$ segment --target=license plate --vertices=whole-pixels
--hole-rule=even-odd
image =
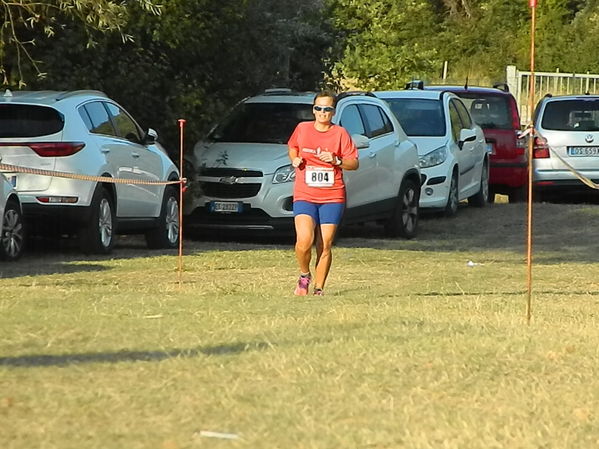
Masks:
[[[237,202],[226,202],[214,201],[210,203],[210,211],[216,213],[240,213],[242,208],[241,207],[241,203]]]
[[[595,156],[599,156],[599,146],[573,146],[568,148],[568,155],[575,157]]]

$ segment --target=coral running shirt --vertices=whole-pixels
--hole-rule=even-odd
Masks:
[[[299,123],[288,141],[289,149],[296,149],[299,157],[303,159],[302,165],[295,169],[294,201],[308,201],[314,203],[345,203],[345,185],[343,179],[343,171],[340,167],[321,161],[318,157],[321,151],[327,151],[344,160],[358,159],[358,151],[349,134],[343,127],[334,124],[328,130],[323,132],[316,130],[314,121]]]

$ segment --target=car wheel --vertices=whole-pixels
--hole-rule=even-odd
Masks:
[[[451,179],[449,189],[449,193],[447,203],[444,211],[444,215],[448,217],[452,217],[457,214],[459,202],[458,197],[458,176],[456,172],[454,172]]]
[[[9,201],[6,205],[2,219],[2,234],[0,237],[0,260],[15,261],[20,257],[23,251],[25,238],[24,231],[23,219],[21,211],[17,202],[13,201]]]
[[[178,190],[171,186],[167,186],[164,194],[160,216],[158,220],[158,226],[154,229],[146,233],[146,238],[147,246],[152,249],[167,248],[177,248],[179,241],[180,230],[179,215],[179,209]]]
[[[488,203],[492,204],[495,202],[495,198],[496,192],[494,188],[490,186],[489,187],[489,192]]]
[[[419,190],[415,182],[409,179],[405,179],[401,185],[394,211],[388,220],[385,224],[385,232],[388,236],[393,237],[400,236],[409,239],[416,237],[419,214]]]
[[[112,198],[106,189],[102,186],[98,185],[94,193],[91,206],[91,217],[89,223],[82,227],[80,231],[80,244],[81,248],[85,253],[100,254],[107,254],[111,252],[115,242],[115,213]]]
[[[484,207],[488,201],[489,195],[489,178],[488,163],[485,159],[481,173],[480,183],[480,187],[478,192],[474,195],[468,198],[469,205],[476,207]]]
[[[526,201],[528,195],[528,190],[527,186],[522,186],[524,187],[515,188],[508,194],[509,203],[518,203]]]

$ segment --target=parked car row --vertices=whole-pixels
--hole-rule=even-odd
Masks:
[[[26,167],[32,172],[0,171],[1,196],[0,259],[17,260],[25,245],[25,230],[75,234],[85,253],[110,253],[117,233],[144,233],[149,248],[176,248],[179,237],[179,189],[162,181],[178,181],[180,172],[157,140],[157,133],[151,129],[145,130],[118,104],[99,91],[33,92],[7,90],[0,98],[0,163]],[[514,97],[503,87],[425,86],[420,82],[411,82],[402,91],[350,92],[339,94],[333,122],[347,129],[359,150],[360,170],[345,173],[348,201],[342,225],[374,221],[383,225],[387,235],[411,238],[416,235],[420,210],[440,211],[447,216],[454,216],[462,199],[477,208],[493,201],[496,193],[508,194],[510,202],[523,201],[528,190],[528,144],[520,129],[520,119]],[[259,95],[242,100],[186,157],[185,170],[189,183],[185,212],[189,225],[202,229],[241,231],[289,231],[293,229],[292,190],[295,173],[287,157],[287,140],[299,122],[313,120],[312,107],[314,92],[296,92],[289,89],[270,89]],[[548,95],[538,103],[534,116],[533,186],[537,199],[556,191],[578,189],[599,179],[599,95],[553,97]],[[44,176],[35,169],[75,174],[74,178]],[[110,178],[126,179],[131,182],[109,182]]]
[[[2,241],[4,246],[5,238],[22,247],[22,234],[15,231],[15,216],[22,208],[23,220],[29,230],[37,232],[53,232],[59,235],[66,233],[77,235],[82,250],[87,253],[110,253],[117,233],[144,233],[149,248],[173,248],[179,245],[179,189],[159,182],[179,180],[179,171],[157,140],[157,133],[151,129],[144,131],[121,106],[99,91],[75,91],[67,92],[45,91],[6,91],[0,98],[0,163],[7,165],[26,167],[32,172],[5,171],[2,177],[8,179],[18,195],[18,202],[14,195],[5,198]],[[55,171],[77,175],[75,179],[38,174],[34,170]],[[126,183],[109,182],[116,178],[132,180]]]
[[[415,89],[393,92],[348,92],[339,95],[333,122],[346,128],[358,147],[360,167],[357,171],[344,173],[347,189],[347,205],[342,225],[373,221],[383,224],[388,234],[413,238],[416,234],[420,208],[443,212],[449,216],[457,214],[459,200],[468,199],[474,206],[481,207],[487,203],[489,195],[489,154],[483,131],[472,119],[463,101],[452,92]],[[244,100],[197,145],[188,157],[185,172],[195,186],[190,192],[185,211],[188,223],[200,229],[262,231],[291,230],[293,226],[292,189],[295,172],[289,161],[287,143],[289,137],[299,122],[313,120],[312,107],[314,93],[275,89]]]

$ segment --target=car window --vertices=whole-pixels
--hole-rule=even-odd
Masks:
[[[56,133],[62,130],[64,126],[64,118],[58,111],[50,107],[30,105],[8,104],[0,104],[0,137],[34,137],[48,135]]]
[[[363,122],[358,109],[356,105],[350,105],[344,109],[340,121],[340,125],[346,129],[350,135],[358,134],[362,135],[366,135],[366,133]]]
[[[211,132],[208,137],[211,140],[219,142],[265,143],[286,144],[299,122],[314,120],[311,104],[289,103],[272,102],[274,103],[243,103],[237,106],[228,117]]]
[[[454,102],[456,108],[461,119],[463,128],[466,128],[471,129],[472,127],[472,121],[471,117],[466,108],[462,102],[457,100],[452,100],[450,101]]]
[[[88,121],[84,118],[84,122],[91,124],[89,131],[95,134],[101,134],[113,136],[118,136],[113,126],[107,111],[102,102],[96,101],[87,104],[80,108],[80,114],[83,118],[84,116],[83,111],[87,112],[89,119]]]
[[[456,92],[470,112],[472,118],[480,127],[488,129],[513,129],[513,120],[510,108],[509,96],[505,95],[488,95],[480,93],[475,93],[469,92],[465,93],[461,92]]]
[[[462,128],[462,122],[457,109],[453,101],[449,102],[449,111],[451,127],[451,130],[454,141],[458,142],[459,140],[460,132]]]
[[[430,99],[402,98],[396,98],[392,99],[386,99],[390,106],[392,111],[400,123],[405,133],[409,136],[444,136],[446,131],[445,118],[441,101]]]
[[[368,130],[368,137],[372,138],[381,135],[385,134],[393,130],[391,126],[391,130],[388,129],[388,125],[383,118],[384,114],[380,107],[373,105],[368,104],[364,104],[359,106],[364,115]]]
[[[551,101],[546,104],[542,117],[541,126],[546,129],[565,131],[599,131],[599,99],[579,99],[555,101]]]
[[[138,127],[131,117],[121,108],[111,103],[105,103],[108,110],[111,115],[119,136],[136,143],[140,143],[142,140],[141,133]]]

